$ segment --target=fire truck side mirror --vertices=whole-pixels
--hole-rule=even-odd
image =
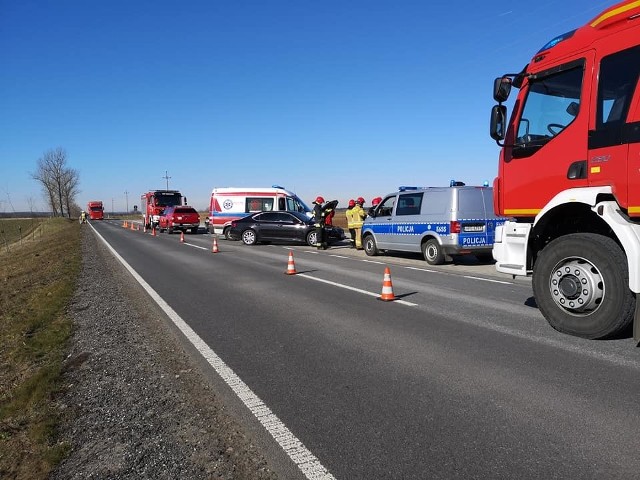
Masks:
[[[510,94],[512,83],[512,78],[504,76],[494,79],[493,97],[496,102],[501,103],[507,100]]]
[[[185,197],[183,197],[184,201],[184,205],[188,205],[187,198]]]
[[[506,124],[507,110],[504,105],[494,105],[491,110],[490,129],[490,134],[491,138],[498,142],[505,138]]]

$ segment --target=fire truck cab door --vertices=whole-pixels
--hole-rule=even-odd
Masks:
[[[509,216],[534,216],[559,192],[566,189],[587,186],[588,133],[593,71],[594,53],[588,50],[573,58],[568,58],[562,63],[536,73],[534,77],[526,81],[518,101],[514,107],[514,122],[510,127],[502,154],[501,173],[504,179],[502,196],[504,215]]]
[[[599,64],[598,87],[595,96],[594,120],[589,131],[589,183],[593,186],[610,186],[617,201],[623,208],[627,208],[630,216],[640,216],[640,94],[638,85],[640,72],[640,45],[603,56]]]

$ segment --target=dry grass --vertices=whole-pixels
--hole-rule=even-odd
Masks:
[[[29,479],[44,479],[66,452],[68,446],[53,444],[53,438],[57,417],[52,398],[59,386],[66,347],[71,331],[71,323],[64,313],[72,295],[80,265],[80,226],[76,220],[50,219],[39,224],[24,238],[4,247],[0,253],[0,387],[0,478]],[[6,232],[15,226],[7,224],[16,220],[1,220],[0,225]]]

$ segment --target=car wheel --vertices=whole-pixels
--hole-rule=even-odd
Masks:
[[[553,240],[541,251],[534,265],[532,283],[533,291],[538,307],[553,328],[564,333],[590,339],[600,339],[616,337],[625,332],[632,323],[635,309],[635,297],[629,288],[627,258],[617,243],[609,237],[588,233],[567,235]]]
[[[317,231],[313,230],[307,233],[306,240],[307,245],[316,247],[317,243]]]
[[[363,248],[365,252],[368,256],[376,256],[379,252],[373,235],[366,235],[362,241]]]
[[[431,265],[440,265],[444,263],[445,257],[444,253],[442,249],[437,240],[432,238],[423,244],[423,255],[426,261]]]
[[[255,231],[250,229],[246,230],[241,233],[241,238],[242,242],[246,245],[255,245],[257,242],[257,236]]]

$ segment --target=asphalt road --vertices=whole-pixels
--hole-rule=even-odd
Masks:
[[[471,259],[434,268],[415,255],[370,257],[341,246],[320,252],[305,246],[260,245],[252,247],[220,239],[218,253],[212,253],[212,235],[185,235],[184,245],[179,234],[154,236],[122,228],[120,222],[92,222],[97,231],[255,395],[278,419],[276,430],[284,428],[307,449],[299,451],[277,443],[256,419],[254,396],[249,395],[249,408],[228,388],[230,407],[244,413],[244,419],[270,449],[286,476],[349,479],[499,478],[635,478],[640,470],[640,459],[635,450],[640,424],[639,352],[632,339],[596,342],[565,336],[552,330],[536,308],[529,281],[497,275],[492,265],[478,265]],[[385,265],[390,267],[394,293],[400,301],[379,301]],[[297,275],[285,275],[289,250],[293,250]],[[311,453],[311,461],[297,459],[295,452]]]

